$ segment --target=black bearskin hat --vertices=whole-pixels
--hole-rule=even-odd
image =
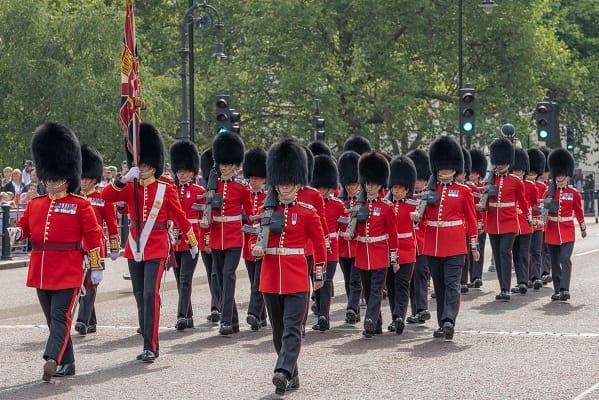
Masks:
[[[343,151],[354,151],[361,155],[366,152],[372,151],[371,145],[367,138],[360,136],[355,136],[348,138],[345,142],[343,147]]]
[[[256,147],[246,151],[243,164],[243,174],[246,179],[248,179],[253,176],[256,177],[266,178],[266,163],[267,155],[265,150],[260,147]]]
[[[545,156],[545,163],[544,172],[549,172],[548,158],[550,153],[551,153],[551,149],[549,147],[545,146],[541,146],[539,149]]]
[[[570,177],[574,176],[574,159],[570,152],[565,149],[561,148],[557,148],[552,150],[548,158],[549,171],[553,179],[561,175],[564,175]]]
[[[199,172],[200,166],[200,157],[197,149],[194,143],[188,140],[176,140],[170,148],[171,171],[176,175],[179,170],[183,170],[192,171],[195,175]]]
[[[305,145],[298,142],[297,142],[304,150],[306,154],[307,160],[308,175],[308,179],[305,183],[307,186],[311,181],[313,176],[314,164],[314,156],[309,147]]]
[[[527,152],[529,157],[530,171],[535,172],[539,175],[543,174],[545,170],[546,160],[545,156],[542,151],[536,148],[531,148],[527,150]]]
[[[146,164],[156,169],[155,176],[157,178],[163,175],[165,161],[164,150],[164,144],[162,136],[158,128],[148,123],[142,122],[140,125],[139,164]],[[131,167],[133,163],[133,156],[130,150],[132,149],[132,145],[126,142],[126,154],[128,166]]]
[[[202,174],[203,177],[207,180],[208,180],[210,172],[213,169],[214,165],[214,160],[212,156],[212,148],[210,147],[204,151],[201,155],[201,159],[200,163]]]
[[[337,165],[339,174],[339,178],[341,185],[346,185],[359,182],[358,167],[358,163],[360,156],[357,152],[353,151],[345,151],[340,155]]]
[[[472,168],[472,162],[471,158],[470,153],[465,147],[462,147],[462,152],[464,160],[463,167],[464,167],[462,171],[456,171],[456,173],[460,173],[465,172],[467,177],[470,173]]]
[[[515,153],[514,155],[514,147],[512,143],[509,139],[502,137],[496,139],[491,143],[490,148],[490,158],[493,165],[507,164],[512,165],[514,162]]]
[[[323,155],[332,156],[332,154],[330,148],[324,142],[320,141],[314,141],[308,145],[308,147],[314,156]]]
[[[389,163],[386,158],[382,153],[374,151],[368,152],[361,155],[358,163],[359,181],[361,184],[372,183],[379,184],[383,186],[387,186],[389,177]]]
[[[404,187],[411,191],[414,190],[417,174],[416,168],[411,158],[404,155],[398,155],[393,157],[390,163],[390,171],[389,186],[399,185]]]
[[[51,180],[55,181],[66,180],[68,183],[67,191],[73,193],[79,189],[82,166],[81,148],[78,140],[74,133],[68,128],[62,125],[51,123],[47,123],[38,127],[33,134],[31,145],[32,156],[40,181],[44,181]]]
[[[429,157],[426,151],[419,149],[415,149],[411,151],[406,155],[413,161],[415,166],[417,174],[417,180],[428,180],[431,174],[431,171],[429,163]]]
[[[305,185],[308,181],[308,169],[306,152],[298,142],[292,139],[284,139],[270,146],[266,162],[267,180],[273,186],[281,184],[296,184]]]
[[[87,178],[94,179],[98,182],[102,181],[103,171],[103,160],[101,155],[95,147],[86,144],[81,145],[82,169],[82,173],[81,178]]]
[[[530,164],[528,154],[524,149],[520,148],[515,148],[515,152],[514,163],[510,167],[510,171],[518,170],[522,170],[526,173],[530,172]]]
[[[224,133],[216,135],[212,143],[213,157],[216,164],[228,164],[239,165],[243,163],[245,149],[241,136],[235,133]]]
[[[445,169],[451,169],[457,171],[463,171],[464,167],[464,159],[461,147],[451,136],[440,136],[430,145],[429,152],[429,162],[432,173],[435,174],[440,170]]]
[[[479,174],[481,178],[486,177],[488,165],[488,161],[482,150],[477,149],[470,149],[471,163],[471,172],[475,172]]]
[[[327,155],[322,154],[314,157],[314,173],[311,182],[311,186],[315,188],[319,188],[321,187],[333,189],[337,189],[339,182],[339,176],[336,164],[333,158]]]

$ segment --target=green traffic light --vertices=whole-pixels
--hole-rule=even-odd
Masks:
[[[538,135],[539,133],[539,138],[543,139],[547,139],[549,135],[547,130],[539,130]]]
[[[571,144],[567,144],[567,150],[573,150],[574,146]]]
[[[465,122],[463,125],[463,131],[466,132],[471,132],[473,129],[473,124],[470,122]]]
[[[218,130],[217,134],[225,134],[229,132],[229,130],[227,128],[223,127]]]

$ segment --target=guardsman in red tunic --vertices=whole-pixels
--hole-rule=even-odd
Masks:
[[[471,170],[472,162],[471,158],[470,153],[465,147],[462,147],[462,152],[464,161],[463,166],[463,170],[456,171],[455,180],[457,183],[462,184],[468,187],[472,192],[474,197],[475,188],[472,186],[467,184]],[[465,293],[469,292],[469,288],[468,283],[469,283],[468,276],[471,267],[472,261],[468,251],[465,256],[465,262],[462,271],[460,282],[460,289],[461,293]],[[466,234],[465,240],[468,247],[469,245],[470,239]],[[478,215],[477,218],[478,221]]]
[[[389,164],[385,156],[377,152],[366,152],[360,157],[358,165],[359,178],[366,195],[366,201],[363,206],[369,211],[366,221],[358,224],[355,233],[357,243],[355,266],[359,269],[366,302],[366,309],[363,336],[368,337],[382,333],[382,326],[381,305],[388,266],[394,266],[398,263],[397,250],[397,228],[392,203],[379,197],[381,189],[388,184],[389,172]],[[343,236],[349,239],[349,233],[344,231]]]
[[[324,232],[329,236],[331,252],[327,256],[326,278],[322,288],[314,291],[318,320],[316,324],[312,326],[312,330],[325,331],[330,328],[330,319],[329,314],[333,289],[333,281],[339,257],[338,232],[340,223],[337,220],[345,214],[345,206],[343,202],[332,196],[339,183],[337,166],[332,157],[325,155],[317,155],[314,160],[314,171],[311,186],[317,188],[324,199],[324,205],[328,232]]]
[[[553,279],[554,293],[551,297],[552,300],[566,301],[570,299],[570,282],[572,270],[571,257],[575,240],[575,229],[574,220],[578,221],[583,239],[587,236],[582,205],[582,197],[576,189],[568,185],[570,179],[574,173],[574,159],[568,151],[562,148],[553,149],[548,158],[548,163],[555,190],[553,197],[554,207],[550,208],[547,220],[545,234],[545,241],[548,245],[551,261]]]
[[[537,179],[537,188],[539,194],[544,194],[548,187],[551,181],[550,178],[549,168],[547,160],[550,153],[551,149],[546,146],[541,146],[539,149],[545,156],[546,161],[545,166],[544,173],[540,175]],[[548,246],[543,237],[542,271],[542,275],[541,279],[544,285],[546,285],[552,281],[550,256]]]
[[[171,168],[175,178],[180,205],[193,229],[196,238],[201,238],[199,227],[199,221],[202,216],[202,211],[193,208],[194,204],[205,202],[205,200],[198,201],[198,197],[204,194],[206,190],[194,182],[200,167],[200,158],[195,144],[187,140],[177,140],[170,149]],[[193,275],[198,261],[198,257],[192,257],[187,244],[182,238],[181,228],[174,225],[171,234],[175,242],[171,244],[176,262],[174,273],[179,295],[177,317],[175,328],[180,331],[194,327],[193,312],[191,300]]]
[[[469,181],[467,183],[473,190],[475,206],[479,204],[483,194],[485,185],[484,179],[487,173],[488,160],[482,151],[477,149],[470,150],[471,162],[472,161]],[[483,284],[482,278],[484,261],[484,255],[486,239],[486,223],[487,213],[477,209],[476,212],[478,231],[479,255],[479,260],[471,262],[469,288],[480,288]]]
[[[221,290],[221,322],[219,331],[220,335],[230,335],[239,331],[239,324],[238,313],[235,298],[236,270],[240,260],[243,243],[242,224],[242,209],[248,219],[253,215],[251,197],[249,185],[242,180],[237,178],[244,156],[244,145],[240,136],[235,133],[225,133],[216,135],[213,141],[212,146],[214,162],[220,176],[212,203],[212,221],[206,221],[206,214],[202,218],[200,226],[204,228],[210,228],[210,239],[209,246],[212,252],[212,264],[217,276],[219,286]],[[212,173],[218,172],[214,169]]]
[[[159,356],[159,350],[160,284],[169,247],[167,221],[173,221],[184,237],[188,245],[192,258],[196,258],[199,252],[197,240],[193,229],[180,205],[177,190],[172,181],[162,177],[164,166],[164,144],[159,130],[151,124],[140,123],[140,148],[139,165],[130,168],[127,174],[104,188],[102,192],[102,198],[111,202],[125,201],[128,206],[130,229],[124,255],[128,260],[128,264],[134,296],[137,304],[140,330],[143,337],[143,350],[136,359],[146,362],[153,362]],[[133,183],[135,179],[139,179],[138,184]]]
[[[296,193],[307,181],[307,164],[306,153],[295,141],[284,140],[274,144],[270,149],[267,160],[267,178],[272,190],[277,190],[279,204],[273,212],[279,216],[270,220],[280,221],[277,226],[271,223],[267,247],[264,248],[258,244],[252,246],[253,255],[262,258],[260,289],[264,296],[272,328],[274,348],[278,355],[272,380],[278,394],[284,394],[287,390],[299,389],[299,379],[297,363],[301,347],[301,329],[308,306],[310,287],[307,261],[304,253],[306,241],[312,240],[314,255],[313,285],[316,290],[322,287],[326,274],[326,244],[319,216],[313,206],[297,201]]]
[[[85,144],[81,146],[82,160],[82,170],[80,195],[88,199],[93,207],[98,223],[102,229],[105,223],[109,235],[110,250],[110,256],[113,260],[119,257],[119,253],[120,243],[116,218],[116,211],[113,203],[107,202],[101,198],[101,193],[95,185],[101,181],[103,170],[103,160],[99,152],[91,146]],[[97,285],[86,285],[86,296],[80,297],[79,304],[79,310],[75,330],[81,335],[96,332],[96,327],[97,323],[94,303],[97,291]],[[106,247],[104,243],[99,251],[102,258],[106,257]],[[84,241],[84,252],[90,249]],[[91,274],[91,270],[86,273]]]
[[[514,164],[514,147],[510,140],[502,136],[494,140],[490,146],[491,162],[495,167],[494,173],[488,184],[493,185],[497,190],[497,195],[493,197],[489,196],[487,204],[487,229],[495,263],[497,275],[500,287],[500,292],[495,299],[506,301],[510,300],[512,253],[513,246],[518,227],[518,217],[517,206],[522,210],[528,222],[532,224],[532,218],[529,206],[524,194],[524,184],[518,177],[509,173],[509,167]],[[480,204],[479,210],[484,211]]]
[[[331,157],[332,157],[332,153],[329,147],[327,146],[325,142],[319,141],[314,141],[314,142],[309,143],[308,148],[314,157],[315,157],[319,155],[325,155]]]
[[[428,257],[423,254],[424,248],[425,221],[422,221],[418,224],[414,224],[413,230],[416,241],[416,259],[414,269],[410,283],[410,293],[411,315],[406,318],[407,323],[424,323],[431,318],[431,314],[428,308],[428,289],[430,278],[428,263]],[[415,149],[406,154],[413,162],[416,168],[417,175],[414,187],[414,195],[421,194],[425,189],[429,178],[431,174],[428,155],[426,151],[419,149]],[[417,197],[411,199],[417,202],[422,201]]]
[[[251,289],[246,321],[254,331],[266,325],[266,313],[263,295],[259,290],[260,282],[261,260],[255,258],[251,253],[250,242],[251,234],[243,233],[243,245],[242,256],[244,260],[250,281]],[[264,149],[257,147],[246,151],[243,163],[243,172],[244,178],[248,180],[250,188],[252,203],[252,214],[257,214],[259,208],[263,205],[266,194],[266,161],[267,155]],[[252,224],[258,227],[259,221]]]
[[[417,174],[414,164],[409,157],[399,155],[392,159],[390,165],[390,178],[389,183],[390,189],[387,199],[391,201],[397,225],[397,244],[398,250],[397,254],[398,262],[387,271],[387,292],[392,314],[392,322],[389,326],[389,331],[393,331],[397,334],[403,334],[409,299],[410,285],[416,259],[416,245],[412,221],[410,215],[415,209],[416,202],[410,199],[413,192]]]
[[[360,300],[362,291],[361,280],[359,271],[355,266],[355,261],[357,242],[356,238],[347,239],[340,235],[338,240],[339,250],[339,264],[344,277],[347,298],[346,315],[345,322],[349,324],[354,324],[360,321]],[[355,206],[361,187],[359,183],[358,168],[358,162],[360,155],[354,151],[346,151],[339,156],[338,165],[338,169],[340,181],[342,188],[338,198],[344,203],[345,210],[349,210]],[[347,224],[339,224],[339,231],[342,232],[346,229]],[[349,217],[349,214],[345,214],[344,217]]]
[[[429,202],[421,219],[426,220],[424,254],[429,257],[429,266],[436,296],[438,329],[433,332],[434,337],[444,337],[448,340],[453,339],[456,320],[458,314],[460,301],[460,279],[466,253],[470,251],[475,262],[479,257],[477,238],[478,234],[473,196],[470,188],[453,180],[457,170],[463,170],[463,153],[458,143],[450,136],[441,136],[431,144],[429,151],[431,169],[437,180],[434,192],[439,196],[435,206]],[[413,221],[419,221],[418,212],[412,212]],[[468,246],[463,238],[467,235],[470,239]]]
[[[517,285],[511,289],[511,293],[516,293],[525,294],[528,289],[528,283],[530,279],[530,272],[529,268],[530,262],[530,246],[533,230],[534,219],[530,225],[527,216],[520,207],[517,207],[518,217],[518,234],[515,239],[513,249],[513,260],[517,281]],[[524,179],[525,175],[530,172],[530,163],[528,153],[524,150],[516,147],[514,163],[511,167],[512,174],[516,176],[523,181],[527,203],[532,206],[538,202],[538,196],[536,186],[531,182]]]
[[[545,155],[538,149],[532,148],[527,150],[530,164],[530,171],[526,177],[526,181],[534,185],[537,197],[531,204],[531,212],[533,220],[533,231],[531,236],[530,253],[530,280],[534,289],[537,290],[541,289],[543,285],[542,278],[542,261],[544,226],[541,220],[541,208],[543,204],[543,195],[546,189],[546,185],[536,180],[544,172],[546,162]]]
[[[98,284],[103,277],[100,249],[103,244],[103,235],[90,202],[81,196],[71,194],[79,188],[81,172],[81,149],[75,134],[68,128],[59,124],[48,123],[37,128],[33,135],[31,145],[33,158],[39,178],[46,186],[49,195],[36,197],[29,202],[23,214],[14,227],[7,228],[12,242],[29,238],[32,246],[26,285],[35,289],[49,328],[49,335],[44,352],[43,381],[50,381],[53,376],[75,375],[74,353],[70,333],[74,309],[84,278],[82,241],[86,243],[88,250],[87,256],[92,273],[90,277],[92,284]]]

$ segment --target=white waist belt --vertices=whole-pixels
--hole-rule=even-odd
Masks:
[[[444,221],[439,221],[427,220],[427,225],[433,227],[451,227],[456,226],[463,225],[463,221],[462,220]]]
[[[216,222],[222,222],[220,223],[236,221],[241,221],[243,216],[239,215],[228,216],[224,215],[226,216],[213,216],[213,220]]]
[[[357,236],[357,241],[365,243],[372,243],[387,240],[388,238],[388,233],[384,235],[372,237],[370,236]]]
[[[514,202],[489,202],[489,206],[499,208],[508,207],[512,207],[516,205],[516,203]]]
[[[329,238],[336,238],[338,237],[338,233],[336,232],[332,232],[334,233],[329,233]]]
[[[408,233],[398,233],[397,236],[398,239],[405,238],[412,238],[413,236],[414,235],[410,232],[406,232]]]
[[[193,223],[197,223],[195,224],[199,223],[199,220],[198,219],[188,219],[189,222],[193,224]]]
[[[548,218],[550,221],[557,222],[564,222],[573,221],[574,219],[574,217],[573,216],[565,217],[560,217],[548,216]]]
[[[265,254],[274,255],[303,255],[304,253],[304,249],[302,248],[289,248],[280,247],[276,248],[266,248],[265,250]]]

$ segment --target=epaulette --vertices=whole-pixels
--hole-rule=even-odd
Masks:
[[[343,201],[338,198],[334,197],[330,197],[329,200],[330,201],[334,201],[339,203],[343,205],[346,204]]]
[[[521,178],[516,175],[512,173],[509,173],[509,175],[513,177],[518,179],[519,181],[520,179]]]
[[[380,200],[382,201],[381,202],[387,205],[388,205],[392,206],[393,204],[393,202],[385,198],[384,198]]]
[[[316,211],[316,208],[310,204],[303,202],[298,202],[297,204],[303,207],[313,211]]]
[[[166,184],[174,184],[174,180],[171,179],[171,178],[164,176],[162,176],[157,179],[158,182]]]
[[[318,189],[315,188],[310,186],[303,186],[303,188],[318,192],[319,192]]]
[[[461,186],[470,190],[471,188],[467,185],[463,183],[455,182],[456,185]]]
[[[242,185],[249,185],[249,183],[246,179],[238,178],[234,178],[234,181]]]
[[[45,195],[40,195],[35,197],[28,201],[32,202],[30,201],[35,201],[43,199],[49,196],[47,195],[49,194],[43,194]]]
[[[84,200],[88,200],[88,198],[79,194],[69,193],[69,194],[73,196]]]

